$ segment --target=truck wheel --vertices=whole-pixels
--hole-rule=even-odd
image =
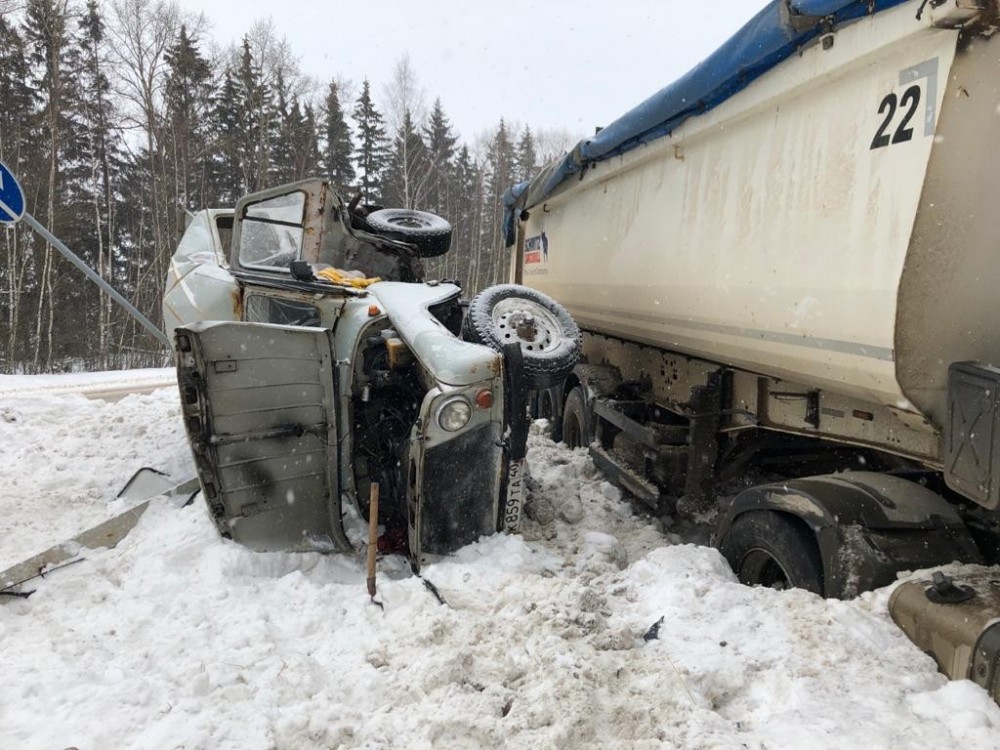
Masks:
[[[751,511],[740,516],[734,522],[722,543],[720,549],[741,582],[753,586],[764,586],[777,589],[801,588],[823,596],[822,566],[816,545],[811,535],[787,517],[772,511]]]
[[[543,389],[556,385],[570,373],[575,365],[582,347],[582,341],[579,329],[565,308],[541,292],[517,285],[507,284],[489,287],[478,294],[471,300],[463,328],[463,338],[501,351],[504,344],[519,343],[522,351],[524,371],[531,389]]]
[[[534,414],[535,418],[544,418],[548,420],[549,426],[549,436],[553,442],[560,442],[562,438],[562,416],[557,406],[557,401],[562,391],[558,388],[550,388],[538,391],[536,401],[537,407]]]
[[[588,447],[593,441],[592,420],[582,386],[576,386],[570,392],[564,405],[561,427],[563,441],[570,448]]]
[[[448,221],[434,214],[408,209],[381,209],[371,213],[365,218],[369,225],[379,234],[411,244],[416,248],[417,255],[421,257],[435,257],[445,253],[450,249],[452,229]]]

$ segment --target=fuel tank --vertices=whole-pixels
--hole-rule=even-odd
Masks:
[[[969,679],[984,688],[996,701],[1000,702],[1000,621],[995,617],[1000,608],[1000,578],[995,568],[968,566],[952,577],[939,571],[927,578],[905,582],[895,589],[889,601],[889,610],[893,619],[915,644],[935,659],[942,673],[953,679]]]

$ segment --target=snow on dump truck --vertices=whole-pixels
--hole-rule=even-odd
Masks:
[[[564,382],[539,394],[538,407],[569,445],[586,445],[607,475],[659,511],[718,516],[715,541],[744,582],[799,587],[839,598],[891,582],[900,570],[936,567],[953,561],[996,564],[1000,555],[1000,327],[995,318],[1000,246],[1000,45],[998,0],[774,0],[704,63],[585,141],[505,197],[513,277],[563,302],[584,331],[584,360]],[[901,586],[891,606],[894,618],[952,677],[970,677],[1000,699],[1000,571],[984,568],[978,573]]]

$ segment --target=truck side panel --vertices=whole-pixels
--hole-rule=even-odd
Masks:
[[[923,194],[899,289],[895,345],[898,382],[907,398],[939,425],[945,423],[947,371],[952,362],[975,361],[1000,366],[1000,327],[995,316],[1000,279],[1000,209],[1000,149],[1000,37],[974,37],[960,50],[950,77],[934,147],[924,183]]]
[[[831,45],[813,45],[707,115],[692,119],[670,136],[594,167],[543,205],[532,207],[524,232],[523,279],[565,303],[582,327],[887,405],[908,407],[896,381],[894,344],[897,290],[954,55],[958,33],[915,23],[911,7],[905,6],[838,30]],[[889,133],[889,146],[871,148],[880,132]]]

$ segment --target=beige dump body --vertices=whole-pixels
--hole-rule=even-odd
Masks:
[[[948,364],[965,359],[1000,363],[1000,329],[991,316],[1000,280],[997,263],[1000,247],[1000,38],[949,28],[969,17],[951,2],[916,21],[914,2],[838,29],[828,43],[816,42],[707,114],[690,119],[673,134],[596,165],[539,205],[529,206],[519,261],[524,281],[563,302],[584,328],[893,407],[927,414],[940,429]]]

